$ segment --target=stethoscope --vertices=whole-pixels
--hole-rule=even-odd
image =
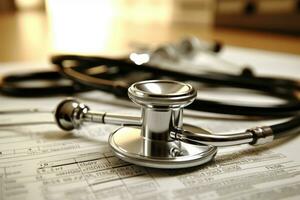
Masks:
[[[120,128],[110,134],[108,141],[110,147],[117,157],[125,161],[142,166],[157,168],[183,168],[201,165],[208,162],[213,159],[217,152],[217,147],[224,146],[230,146],[243,144],[258,145],[269,143],[276,139],[290,135],[299,131],[300,123],[300,117],[298,116],[285,122],[269,126],[261,126],[249,129],[241,133],[225,134],[213,134],[199,127],[183,123],[183,108],[189,105],[195,100],[197,93],[195,89],[189,84],[184,83],[171,80],[150,80],[135,83],[128,88],[128,96],[133,102],[141,107],[141,117],[113,113],[99,112],[91,111],[88,106],[81,103],[74,99],[67,99],[62,101],[57,107],[54,114],[57,125],[62,129],[66,131],[70,131],[74,129],[80,129],[84,122],[120,125]]]
[[[114,59],[99,57],[69,55],[53,56],[51,62],[57,67],[59,72],[44,73],[15,76],[7,76],[2,79],[2,92],[8,94],[26,96],[38,95],[47,91],[46,96],[61,93],[66,94],[94,89],[98,89],[110,92],[120,97],[127,97],[127,93],[131,100],[142,107],[141,117],[129,116],[117,114],[90,111],[88,107],[71,98],[59,103],[55,112],[55,118],[58,126],[64,130],[69,130],[79,128],[83,122],[92,122],[123,125],[122,127],[110,135],[108,142],[117,157],[129,162],[143,166],[159,168],[180,168],[196,166],[210,161],[215,155],[217,151],[217,146],[227,146],[243,144],[247,143],[253,145],[268,143],[275,139],[295,133],[300,126],[300,119],[299,115],[300,105],[298,94],[300,88],[298,82],[293,80],[255,76],[247,69],[239,75],[233,75],[222,73],[212,73],[196,74],[156,67],[147,62],[147,58],[134,60],[122,59]],[[198,127],[183,124],[183,107],[195,110],[225,114],[267,117],[293,117],[288,121],[270,126],[256,127],[241,133],[231,134],[211,134]],[[286,101],[282,104],[261,107],[255,106],[234,105],[222,102],[196,99],[196,90],[189,84],[183,83],[187,81],[204,83],[212,87],[220,86],[236,87],[255,90],[265,94],[278,97]],[[23,89],[21,81],[43,79],[55,82],[49,86]],[[173,55],[171,50],[165,49],[158,51]],[[194,42],[190,41],[187,49],[193,49]],[[154,80],[150,79],[175,79],[183,82],[171,80]],[[128,77],[127,82],[122,79]]]

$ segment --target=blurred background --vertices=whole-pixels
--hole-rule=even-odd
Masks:
[[[46,60],[50,55],[61,53],[74,53],[92,55],[121,56],[136,48],[146,46],[155,46],[162,43],[173,42],[191,35],[208,40],[217,40],[229,45],[300,54],[300,0],[87,0],[0,0],[0,62]]]

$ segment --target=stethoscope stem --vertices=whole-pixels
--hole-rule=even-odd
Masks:
[[[196,133],[184,130],[181,130],[177,132],[173,132],[171,135],[171,138],[184,142],[192,144],[201,145],[211,145],[220,147],[223,146],[231,146],[243,144],[249,144],[254,141],[253,137],[253,133],[246,131],[241,133],[229,134],[214,134],[200,133]]]
[[[83,122],[91,122],[107,124],[118,125],[124,126],[125,125],[134,125],[141,126],[141,117],[134,116],[121,114],[110,113],[104,112],[99,112],[89,111],[83,115]]]
[[[214,134],[200,133],[196,133],[184,130],[176,130],[171,133],[171,138],[184,142],[192,144],[205,145],[211,145],[220,147],[225,146],[231,146],[245,144],[256,145],[260,145],[269,143],[274,140],[274,134],[272,128],[269,126],[262,126],[258,127],[252,128],[240,133],[226,134]]]

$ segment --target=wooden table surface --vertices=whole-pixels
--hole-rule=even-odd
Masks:
[[[28,12],[4,13],[0,14],[0,62],[21,61],[34,61],[47,59],[50,55],[60,53],[74,53],[112,56],[123,55],[134,48],[131,47],[137,43],[155,46],[161,43],[177,41],[186,36],[191,35],[208,40],[217,40],[229,45],[231,45],[297,54],[300,54],[300,37],[275,33],[229,28],[217,28],[207,25],[185,24],[181,24],[166,20],[137,19],[133,20],[118,18],[104,19],[95,17],[87,16],[83,18],[78,15],[78,19],[63,17],[59,18],[48,14],[42,11],[26,11]]]

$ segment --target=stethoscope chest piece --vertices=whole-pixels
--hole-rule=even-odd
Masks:
[[[173,81],[157,80],[155,81],[146,81],[135,83],[129,88],[128,93],[131,100],[142,107],[142,118],[141,126],[125,126],[112,133],[109,138],[109,144],[113,150],[117,157],[128,162],[143,166],[157,168],[182,168],[195,166],[203,164],[211,160],[215,155],[217,151],[217,147],[210,145],[194,145],[179,141],[174,136],[175,130],[187,130],[194,131],[196,127],[189,125],[183,125],[182,118],[183,112],[183,108],[192,102],[196,96],[196,92],[189,84]]]

